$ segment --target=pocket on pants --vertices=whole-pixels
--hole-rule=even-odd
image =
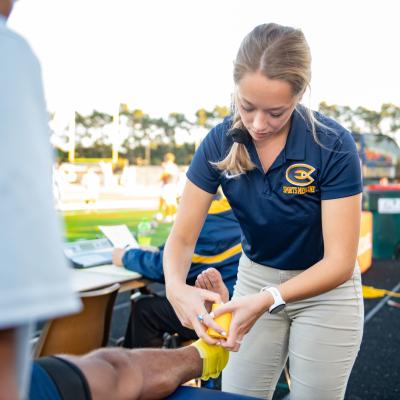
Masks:
[[[232,298],[239,297],[252,293],[254,291],[249,287],[252,286],[249,281],[253,275],[253,268],[254,264],[243,252],[239,260],[237,279],[236,283],[234,287],[234,292]]]

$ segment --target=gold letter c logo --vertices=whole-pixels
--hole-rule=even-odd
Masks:
[[[304,187],[310,185],[315,179],[311,175],[315,170],[315,168],[307,164],[298,163],[300,164],[294,164],[289,167],[286,171],[286,177],[287,181],[296,186]]]

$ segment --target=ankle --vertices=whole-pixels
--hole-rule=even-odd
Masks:
[[[229,357],[229,352],[221,346],[214,345],[210,345],[201,339],[200,339],[190,345],[196,348],[203,362],[201,380],[207,380],[210,378],[217,378],[225,367],[228,361]]]

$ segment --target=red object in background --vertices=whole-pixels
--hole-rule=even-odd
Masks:
[[[368,185],[367,188],[368,190],[373,191],[395,191],[399,190],[400,192],[400,184],[374,184],[372,185]]]

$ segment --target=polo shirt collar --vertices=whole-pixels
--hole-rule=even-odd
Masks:
[[[285,147],[285,155],[286,159],[299,160],[304,160],[306,155],[306,149],[307,135],[311,135],[311,131],[308,120],[308,116],[305,107],[299,104],[296,108],[292,116],[291,126],[289,132]]]

